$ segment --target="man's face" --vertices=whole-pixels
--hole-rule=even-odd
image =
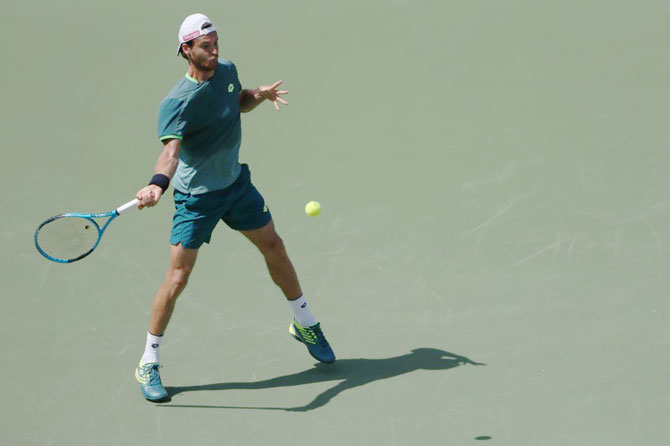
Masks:
[[[182,47],[184,52],[197,69],[204,71],[209,71],[213,70],[217,67],[218,59],[218,36],[216,32],[213,32],[195,39],[192,48],[185,45]]]

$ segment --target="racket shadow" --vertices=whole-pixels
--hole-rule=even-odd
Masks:
[[[162,404],[161,407],[236,409],[276,410],[303,412],[321,408],[342,392],[374,382],[391,378],[420,370],[446,370],[467,364],[479,366],[487,364],[475,362],[463,356],[434,348],[418,348],[405,355],[382,359],[341,359],[330,365],[318,364],[313,368],[293,374],[255,382],[239,382],[219,383],[193,386],[165,387],[169,395],[168,403],[174,396],[190,392],[209,391],[240,390],[244,389],[259,390],[331,381],[337,381],[337,384],[318,395],[307,405],[296,407],[260,407]]]

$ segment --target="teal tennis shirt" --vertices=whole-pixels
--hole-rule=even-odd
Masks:
[[[237,179],[241,168],[238,159],[241,140],[241,125],[239,103],[239,95],[241,88],[236,68],[232,62],[221,58],[214,75],[205,82],[199,83],[187,75],[176,84],[160,104],[158,116],[158,136],[161,141],[173,138],[180,139],[179,161],[177,170],[172,181],[173,187],[181,192],[195,195],[226,188]]]

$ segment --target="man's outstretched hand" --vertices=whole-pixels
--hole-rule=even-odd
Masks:
[[[280,80],[269,86],[263,85],[259,87],[256,91],[256,96],[260,99],[266,99],[272,102],[277,110],[279,110],[279,102],[285,105],[289,104],[280,96],[288,94],[288,91],[284,90],[276,90],[282,84],[282,80]]]

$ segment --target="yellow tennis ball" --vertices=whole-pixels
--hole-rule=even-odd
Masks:
[[[318,216],[321,210],[321,206],[318,202],[314,201],[311,201],[306,204],[305,209],[306,214],[310,216]]]

